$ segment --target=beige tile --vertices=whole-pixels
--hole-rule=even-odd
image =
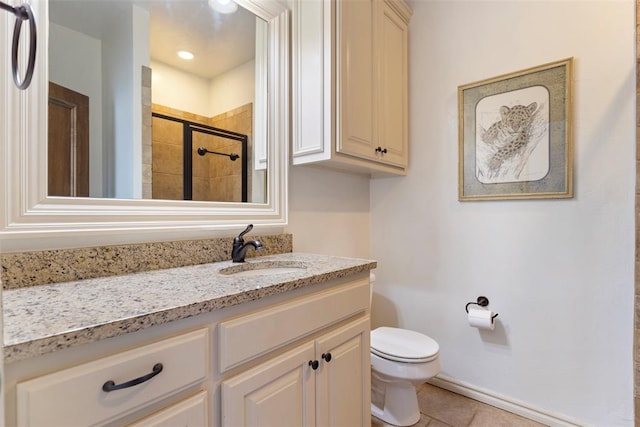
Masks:
[[[433,420],[429,417],[421,413],[421,419],[415,424],[410,427],[425,427],[427,426],[432,427],[447,427],[447,425],[439,422],[437,420]],[[371,426],[374,427],[395,427],[382,421],[376,418],[372,416],[371,421]]]
[[[421,417],[419,421],[412,427],[422,427],[431,426],[433,421],[434,421],[438,422],[436,420],[432,420],[431,418],[424,414],[421,414]]]
[[[640,396],[640,381],[638,380],[640,377],[640,359],[636,358],[636,360],[634,360],[634,380],[635,378],[634,387],[634,396],[636,397]],[[638,346],[636,344],[636,350],[638,350]],[[638,330],[636,330],[636,335],[638,332]]]
[[[430,417],[454,427],[465,427],[469,425],[473,418],[476,411],[479,407],[480,403],[443,389],[427,384],[420,390],[418,394],[419,405],[422,412]]]
[[[450,425],[435,419],[431,419],[427,425],[429,427],[451,427]]]
[[[210,177],[209,176],[209,172],[211,157],[207,156],[200,156],[195,150],[195,154],[192,157],[192,177],[206,178]]]
[[[205,178],[193,177],[192,182],[192,200],[199,201],[203,201],[210,200],[210,189],[209,180]]]
[[[154,173],[159,173],[181,175],[183,170],[182,147],[177,145],[155,142],[153,146],[152,157],[152,165]]]
[[[469,426],[470,427],[542,427],[545,425],[505,411],[486,405],[481,405],[476,412]]]
[[[142,179],[143,183],[151,183],[152,181],[152,169],[150,164],[143,164],[142,167]]]
[[[411,427],[544,427],[545,425],[457,394],[428,384],[418,387],[418,397],[421,413],[421,420]],[[372,427],[391,427],[372,416]],[[639,405],[640,398],[636,397],[636,405]]]
[[[181,175],[163,174],[154,172],[153,175],[152,193],[154,199],[175,200],[183,200],[183,182]]]
[[[182,146],[183,142],[183,126],[181,123],[170,120],[154,117],[152,120],[152,138],[154,142],[161,142],[166,144],[170,144]]]
[[[152,70],[151,68],[146,66],[142,66],[141,75],[141,85],[144,87],[151,87],[152,81]]]

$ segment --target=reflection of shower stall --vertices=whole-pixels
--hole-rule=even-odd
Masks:
[[[242,134],[153,112],[152,191],[154,199],[236,202],[246,202],[248,198],[247,184],[248,166],[247,152],[248,136]]]

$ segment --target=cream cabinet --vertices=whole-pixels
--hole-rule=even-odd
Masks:
[[[293,117],[292,164],[317,163],[332,167],[377,175],[405,174],[408,166],[408,27],[411,11],[403,0],[373,0],[351,1],[327,0],[292,0],[292,80]]]
[[[6,366],[5,377],[7,414],[4,425],[25,427],[36,426],[177,426],[343,426],[370,426],[370,288],[369,271],[336,275],[338,276],[311,285],[144,329],[14,362]]]
[[[222,425],[226,427],[251,426],[370,426],[369,405],[369,318],[365,317],[280,355],[276,355],[268,362],[251,369],[222,383]]]
[[[313,343],[308,343],[259,366],[222,383],[222,427],[259,426],[312,426],[315,420],[314,403],[315,376],[308,365],[314,356]]]
[[[316,349],[316,358],[319,362],[316,383],[316,426],[370,426],[370,347],[369,342],[370,322],[368,317],[338,330],[323,336],[315,341]]]
[[[209,424],[207,406],[207,392],[203,391],[192,397],[159,411],[152,415],[130,425],[132,427],[173,427],[177,426],[190,427],[195,427],[206,426]]]
[[[347,283],[343,286],[222,322],[218,325],[221,371],[232,370],[236,373],[226,377],[221,384],[222,427],[255,426],[370,426],[370,368],[369,335],[370,329],[369,306],[370,287],[368,277]]]
[[[191,389],[198,390],[207,378],[208,329],[201,329],[86,363],[20,382],[16,385],[17,425],[25,427],[36,426],[74,426],[103,425],[109,423],[121,424],[118,420],[130,414],[140,412],[162,401],[169,401],[168,405],[177,401],[169,399]],[[155,418],[148,419],[140,425],[167,425],[170,419],[195,422],[180,425],[208,425],[205,401],[207,392],[201,390],[198,401],[189,401],[179,406],[168,408],[164,405]]]

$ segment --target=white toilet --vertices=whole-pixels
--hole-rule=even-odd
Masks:
[[[439,346],[435,340],[418,332],[403,329],[387,327],[379,327],[371,332],[371,368],[372,400],[371,407],[372,415],[387,423],[398,426],[409,426],[418,422],[420,418],[416,388],[440,372]]]
[[[416,388],[440,372],[441,368],[438,343],[430,337],[414,331],[404,329],[388,327],[380,327],[371,331],[370,339],[371,355],[371,414],[386,423],[398,426],[409,426],[418,422],[420,418]],[[372,273],[370,281],[375,282],[375,277]]]

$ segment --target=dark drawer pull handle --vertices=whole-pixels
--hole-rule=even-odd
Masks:
[[[326,353],[323,353],[322,355],[322,359],[324,359],[327,363],[331,361],[332,360],[332,356],[330,352]]]
[[[317,370],[319,366],[319,361],[317,360],[312,360],[314,361],[309,361],[309,365],[313,370]]]
[[[114,381],[109,380],[103,384],[102,389],[103,391],[108,392],[127,388],[135,386],[145,382],[151,379],[160,373],[163,369],[162,363],[158,363],[153,366],[151,373],[145,375],[135,379],[116,385]]]

